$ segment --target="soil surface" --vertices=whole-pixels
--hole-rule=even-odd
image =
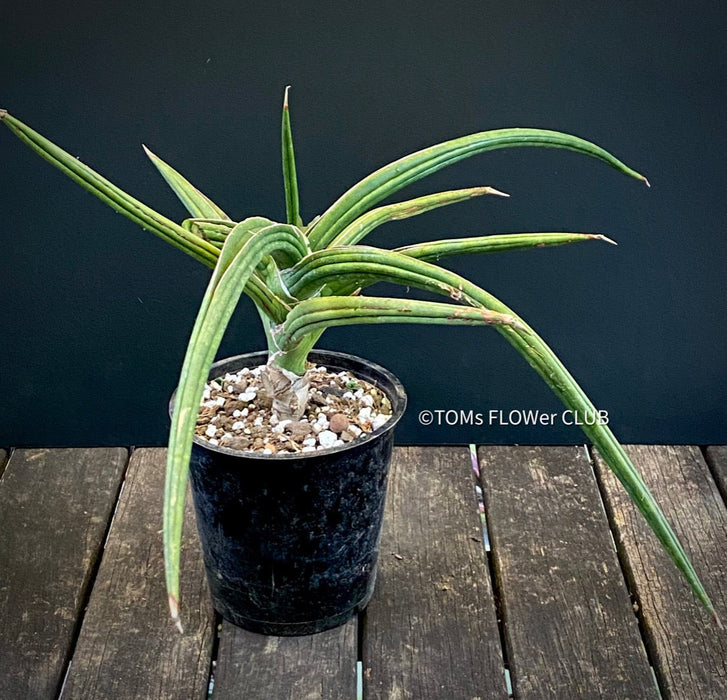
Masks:
[[[272,402],[265,392],[261,375],[265,365],[254,368],[245,368],[234,374],[229,374],[206,384],[196,427],[196,435],[213,445],[265,454],[284,454],[312,452],[349,443],[381,427],[391,418],[392,410],[390,402],[382,390],[346,371],[334,372],[320,366],[311,366],[308,370],[310,381],[310,394],[306,412],[299,421],[282,420],[271,410]]]

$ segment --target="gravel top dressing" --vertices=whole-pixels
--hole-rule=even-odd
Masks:
[[[262,378],[263,365],[255,368],[244,368],[233,374],[228,374],[206,384],[195,431],[197,435],[211,444],[228,448],[265,454],[289,454],[310,452],[346,444],[381,427],[391,418],[392,410],[389,400],[381,390],[347,371],[333,372],[319,366],[309,368],[310,394],[306,412],[299,421],[281,420],[271,411],[272,401],[264,390]]]

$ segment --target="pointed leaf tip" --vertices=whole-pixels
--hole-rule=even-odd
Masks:
[[[713,619],[715,623],[719,630],[724,631],[724,626],[719,616],[716,611],[714,612],[713,613]]]
[[[642,179],[646,186],[650,188],[651,186],[649,180],[644,176],[642,176]]]
[[[160,164],[165,165],[157,155],[153,152],[144,144],[142,142],[142,147],[146,155],[154,164],[158,169]]]
[[[284,102],[283,107],[284,111],[289,109],[288,102],[288,98],[291,85],[289,85],[285,87],[284,96]]]
[[[172,620],[180,634],[183,634],[184,631],[179,614],[179,610],[177,598],[172,594],[168,594],[168,600],[170,613]]]
[[[484,189],[487,194],[490,194],[505,197],[510,197],[510,194],[503,192],[492,187],[485,187]]]
[[[595,238],[597,239],[613,245],[616,246],[619,244],[614,240],[602,234],[595,234]]]
[[[2,119],[8,115],[8,114],[7,110],[0,108],[0,119]]]

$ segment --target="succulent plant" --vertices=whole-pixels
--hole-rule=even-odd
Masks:
[[[416,152],[380,168],[347,190],[325,211],[304,226],[300,211],[287,88],[282,113],[282,155],[287,221],[279,223],[257,215],[237,222],[149,149],[145,151],[191,215],[179,225],[129,195],[5,111],[0,111],[0,119],[28,146],[111,207],[213,269],[192,333],[182,368],[170,433],[164,508],[164,549],[170,612],[179,627],[179,568],[184,495],[195,422],[207,375],[235,307],[244,292],[253,300],[262,321],[268,346],[267,382],[279,416],[298,416],[306,401],[306,357],[327,327],[350,324],[385,323],[463,324],[492,326],[542,378],[566,407],[583,417],[598,415],[596,408],[550,348],[530,326],[501,301],[471,281],[436,264],[449,256],[558,245],[594,239],[610,240],[601,235],[552,232],[491,235],[434,241],[387,250],[361,243],[372,230],[389,221],[411,217],[436,208],[483,195],[507,196],[491,187],[477,187],[436,193],[397,203],[380,205],[384,199],[422,178],[466,158],[497,149],[528,146],[566,149],[591,156],[648,185],[647,179],[598,146],[580,138],[555,131],[525,128],[494,129],[450,140]],[[716,617],[712,604],[684,550],[641,477],[608,426],[585,419],[581,429],[614,472],[704,606]],[[443,302],[369,296],[361,291],[380,280],[444,296]]]

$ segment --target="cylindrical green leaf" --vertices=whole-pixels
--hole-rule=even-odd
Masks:
[[[444,142],[416,152],[387,165],[371,174],[352,187],[327,209],[309,232],[312,248],[316,250],[326,247],[355,219],[380,201],[408,185],[447,166],[480,153],[502,148],[534,146],[572,150],[599,159],[623,173],[647,182],[645,177],[629,167],[599,146],[578,137],[554,131],[524,128],[509,128],[482,132]]]
[[[286,203],[287,222],[302,228],[303,223],[300,214],[298,185],[292,134],[292,130],[289,110],[288,97],[290,85],[285,90],[282,119],[281,134],[281,140],[282,162]]]
[[[296,291],[316,289],[320,285],[338,285],[338,293],[349,293],[356,288],[384,279],[452,296],[453,291],[458,301],[492,311],[515,321],[494,326],[541,377],[564,404],[580,416],[597,415],[596,408],[548,345],[513,311],[495,297],[468,280],[438,266],[397,253],[359,246],[315,252],[303,260],[291,271],[289,282]],[[714,608],[688,557],[640,475],[607,425],[585,425],[581,429],[599,451],[608,465],[623,485],[668,553],[684,576],[701,602],[714,615]],[[337,298],[322,297],[321,304]]]
[[[285,354],[296,341],[309,334],[334,326],[358,324],[405,323],[460,325],[489,325],[517,323],[512,316],[502,314],[480,307],[472,307],[417,300],[360,296],[334,297],[317,297],[305,300],[296,305],[276,334],[281,353]]]
[[[199,405],[208,372],[230,319],[242,293],[258,265],[266,257],[271,255],[291,261],[298,259],[308,252],[307,243],[296,227],[280,224],[258,230],[254,220],[246,220],[237,225],[230,234],[221,253],[199,310],[186,352],[176,396],[169,441],[164,502],[164,555],[170,612],[178,624],[181,535],[187,471]]]
[[[444,206],[487,194],[493,194],[501,196],[509,196],[491,187],[476,187],[437,193],[380,207],[367,212],[359,217],[350,224],[330,243],[330,247],[356,244],[377,227],[389,221],[405,219]]]
[[[496,234],[465,238],[445,239],[399,247],[395,251],[411,257],[430,262],[435,262],[441,259],[458,255],[504,252],[523,249],[562,245],[590,240],[601,240],[615,245],[614,241],[605,236],[598,234],[544,232],[542,233],[524,233]]]
[[[223,210],[215,204],[179,173],[143,145],[144,151],[172,189],[190,214],[194,217],[216,218],[230,220]]]
[[[0,110],[0,119],[25,143],[39,155],[115,210],[146,229],[152,231],[171,244],[212,268],[215,263],[219,252],[213,245],[186,231],[180,226],[129,195],[93,170],[3,110]]]

